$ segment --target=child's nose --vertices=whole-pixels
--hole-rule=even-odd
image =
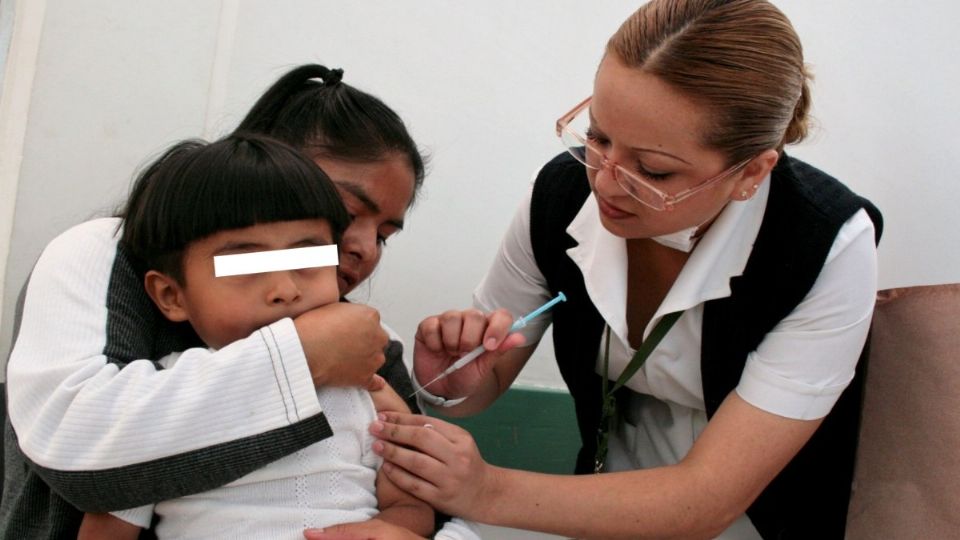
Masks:
[[[292,271],[286,271],[282,272],[272,272],[267,301],[272,304],[286,304],[294,302],[300,298],[301,293],[298,282]]]

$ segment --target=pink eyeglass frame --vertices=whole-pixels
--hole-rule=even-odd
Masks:
[[[602,159],[600,167],[593,166],[574,153],[572,148],[567,148],[573,157],[590,169],[599,170],[605,167],[610,167],[618,184],[633,198],[649,207],[659,211],[672,210],[674,205],[698,193],[731,176],[748,164],[753,158],[745,159],[720,173],[703,181],[696,185],[672,195],[664,192],[622,166],[608,159],[603,152],[587,140],[586,136],[577,132],[569,127],[570,122],[590,104],[593,96],[589,96],[570,111],[556,121],[556,133],[562,142],[564,132],[569,133],[587,149],[599,155]],[[639,187],[643,189],[650,195],[650,200],[645,200],[637,195]]]

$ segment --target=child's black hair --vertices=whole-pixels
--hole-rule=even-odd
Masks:
[[[127,202],[120,215],[123,220],[120,244],[132,255],[143,273],[151,269],[166,273],[184,285],[182,266],[183,251],[190,243],[221,231],[248,227],[257,224],[306,219],[324,219],[330,224],[334,242],[338,242],[349,221],[349,216],[333,183],[324,172],[300,152],[285,144],[267,137],[251,135],[234,135],[213,143],[193,139],[176,144],[150,165],[136,179]]]
[[[306,64],[293,69],[274,83],[255,104],[234,132],[260,133],[279,139],[299,149],[312,158],[320,157],[357,162],[378,161],[394,151],[406,156],[413,171],[415,180],[412,204],[425,176],[425,160],[400,117],[378,98],[342,82],[343,71],[315,64]]]

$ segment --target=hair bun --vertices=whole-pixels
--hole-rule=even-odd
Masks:
[[[324,73],[322,73],[321,77],[325,85],[333,86],[341,82],[343,73],[343,70],[338,68],[339,69],[326,69]]]

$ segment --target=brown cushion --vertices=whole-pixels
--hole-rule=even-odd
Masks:
[[[960,531],[960,284],[885,289],[879,293],[873,324],[864,401],[863,417],[847,531],[847,539],[902,538],[956,538]]]

